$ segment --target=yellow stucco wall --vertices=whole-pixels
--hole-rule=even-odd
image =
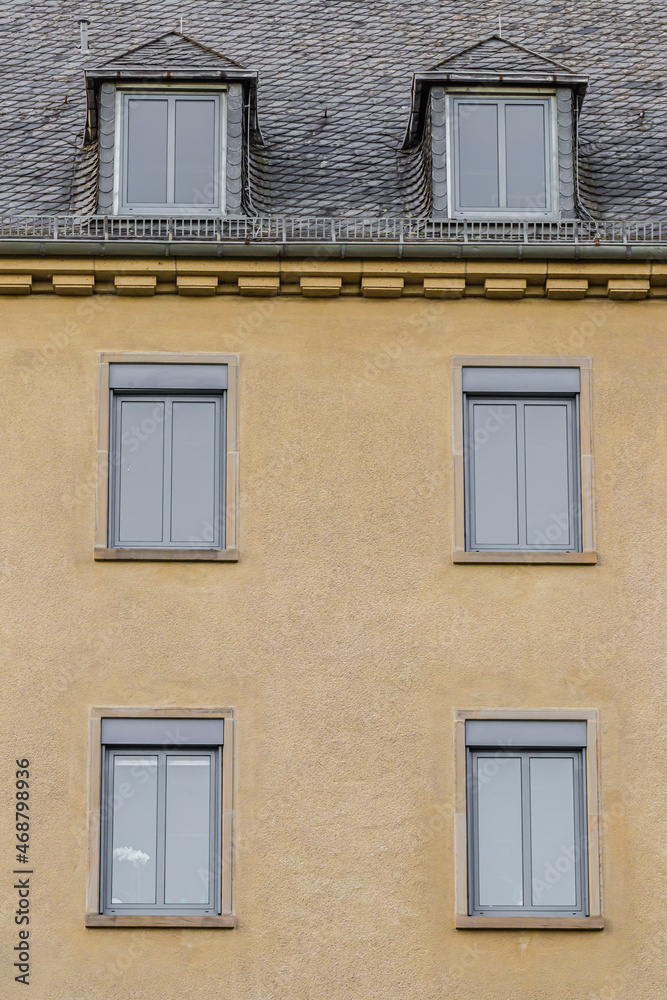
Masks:
[[[83,300],[35,295],[0,300],[0,599],[2,603],[2,748],[0,824],[4,888],[11,887],[14,757],[30,757],[32,774],[31,996],[37,1000],[209,1000],[343,1000],[653,1000],[665,996],[664,761],[658,749],[664,714],[664,458],[665,300],[572,302],[345,298],[319,301],[287,295],[272,299],[97,296]],[[233,706],[237,712],[235,796],[237,930],[85,929],[87,736],[89,705]],[[456,708],[599,708],[604,932],[458,931],[454,928],[453,713]],[[240,563],[95,563],[96,360],[99,350],[239,352],[240,356],[241,460]],[[587,355],[592,357],[598,566],[453,565],[450,357],[457,354]],[[14,893],[5,890],[0,910],[3,940],[0,996],[21,995],[12,973]]]

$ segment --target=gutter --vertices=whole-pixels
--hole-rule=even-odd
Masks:
[[[193,258],[313,258],[317,260],[336,259],[445,259],[571,260],[667,261],[667,243],[621,243],[615,244],[555,243],[454,243],[436,242],[423,244],[404,242],[321,242],[313,243],[279,242],[210,242],[177,240],[149,241],[61,240],[1,239],[0,256],[60,256]]]

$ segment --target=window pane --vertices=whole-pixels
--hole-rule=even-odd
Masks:
[[[576,906],[574,791],[574,761],[570,758],[532,757],[529,762],[530,772],[532,886],[532,903],[538,906]]]
[[[218,179],[215,174],[216,104],[214,100],[176,100],[175,149],[175,204],[210,206],[218,203]]]
[[[167,136],[168,104],[166,100],[133,99],[127,100],[127,156],[126,160],[127,178],[127,201],[131,204],[164,204],[167,200]]]
[[[476,786],[477,793],[479,893],[479,906],[523,906],[523,863],[521,797],[521,759],[503,756],[492,757],[478,756],[477,761]]]
[[[113,761],[112,872],[111,885],[111,904],[154,904],[156,900],[157,804],[157,756],[114,756]]]
[[[489,544],[498,546],[518,544],[518,526],[516,406],[491,403],[476,403],[472,405],[471,438],[468,444],[471,450],[471,465],[474,471],[474,510],[472,515],[473,543],[477,545]]]
[[[526,509],[527,545],[543,547],[567,546],[572,544],[569,505],[570,501],[568,447],[568,408],[565,403],[542,404],[526,404],[524,409],[525,423]]]
[[[172,542],[197,543],[201,545],[217,544],[219,532],[216,514],[216,472],[219,467],[216,452],[216,426],[219,409],[214,401],[194,401],[188,402],[174,402],[172,412],[172,497],[171,538]]]
[[[494,104],[475,104],[466,102],[457,104],[458,132],[458,170],[459,204],[461,208],[497,208],[499,203],[498,124],[498,106]]]
[[[164,428],[165,420],[165,404],[161,401],[141,401],[121,400],[119,404],[121,408],[119,433],[120,437],[117,447],[120,457],[117,473],[120,477],[118,523],[118,543],[142,543],[162,541],[163,531]]]
[[[507,207],[530,211],[547,208],[546,171],[546,107],[541,104],[509,104],[505,106],[505,122]]]
[[[166,820],[166,851],[165,900],[166,904],[208,903],[210,879],[210,814],[211,758],[207,756],[167,756]]]

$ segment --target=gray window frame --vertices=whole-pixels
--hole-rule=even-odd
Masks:
[[[473,741],[474,745],[466,745],[466,786],[468,823],[467,840],[468,896],[468,915],[474,917],[588,917],[590,913],[588,890],[589,849],[587,831],[587,746],[563,747],[556,738],[553,746],[548,746],[549,728],[554,723],[547,723],[544,738],[535,741],[538,745],[520,746],[522,738],[519,725],[516,739],[511,747],[494,742],[484,745],[483,738]],[[531,758],[549,758],[572,759],[574,770],[574,818],[576,845],[574,863],[577,906],[541,906],[532,904],[532,862],[530,844],[531,830],[529,764]],[[521,763],[521,807],[523,866],[523,905],[481,905],[479,901],[479,831],[477,793],[479,760],[492,754],[500,763],[507,758],[519,759]],[[536,723],[530,724],[538,729],[545,724]],[[513,723],[504,723],[509,730]]]
[[[579,392],[560,392],[551,387],[553,375],[558,369],[543,369],[545,391],[539,391],[540,377],[539,369],[498,369],[497,392],[463,389],[464,495],[465,523],[465,551],[474,552],[582,552],[581,474]],[[526,405],[553,405],[555,402],[565,405],[567,411],[568,479],[567,487],[570,539],[567,544],[528,544],[526,536],[527,512],[525,490],[525,441],[523,416]],[[517,466],[517,544],[504,544],[477,543],[475,535],[475,447],[472,412],[474,405],[480,403],[490,405],[513,405],[517,407],[516,444]],[[504,386],[512,387],[512,391],[503,390]]]
[[[134,740],[127,743],[122,735],[111,734],[102,740],[102,766],[100,852],[100,913],[113,916],[152,915],[216,916],[222,913],[221,859],[222,827],[222,757],[225,737],[213,743],[208,733],[206,719],[201,727],[196,726],[197,720],[186,720],[186,745],[170,744],[169,740],[179,733],[179,720],[163,720],[165,733],[160,737],[153,727],[143,725],[147,720],[121,720],[128,723]],[[113,764],[116,756],[130,756],[134,754],[158,756],[157,807],[156,903],[152,904],[111,904],[111,890],[114,786],[113,781]],[[181,904],[177,906],[164,903],[166,826],[165,819],[167,758],[171,756],[200,756],[207,756],[211,759],[209,823],[209,896],[207,904]],[[197,731],[201,734],[201,741],[197,742]],[[147,737],[146,743],[141,739],[142,733]]]
[[[202,216],[225,214],[225,139],[226,95],[224,91],[181,89],[118,89],[116,106],[115,169],[115,210],[117,214]],[[177,100],[197,101],[204,100],[213,100],[216,106],[214,144],[214,179],[216,195],[214,203],[209,205],[176,202],[174,189],[175,131],[175,104]],[[167,150],[167,200],[163,203],[133,203],[127,198],[128,171],[128,138],[129,116],[127,108],[129,100],[168,101]]]
[[[510,92],[502,93],[469,89],[465,93],[447,92],[447,186],[450,217],[460,219],[556,219],[559,212],[559,190],[557,108],[555,92]],[[459,166],[458,111],[460,106],[468,104],[495,104],[499,109],[513,103],[538,104],[545,107],[547,118],[545,138],[546,192],[547,204],[544,209],[537,208],[530,210],[507,207],[505,127],[504,114],[499,114],[498,145],[499,192],[499,206],[492,208],[461,207],[460,203]]]
[[[110,547],[115,549],[196,550],[221,550],[225,549],[226,517],[227,389],[214,386],[215,380],[206,376],[206,369],[217,368],[227,370],[227,366],[156,364],[129,364],[121,366],[128,372],[125,379],[114,379],[124,385],[114,385],[112,377],[110,386],[108,535]],[[169,539],[172,512],[171,505],[172,494],[168,487],[172,452],[170,430],[172,426],[171,417],[174,403],[193,401],[213,402],[216,408],[214,490],[215,515],[212,540],[173,541]],[[162,512],[163,540],[159,542],[140,540],[125,542],[120,540],[121,440],[121,416],[123,403],[129,400],[136,402],[155,402],[165,404],[164,467]]]

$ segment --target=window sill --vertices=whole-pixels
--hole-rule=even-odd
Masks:
[[[216,561],[235,562],[239,561],[239,550],[235,548],[228,548],[223,550],[213,549],[153,549],[131,548],[108,548],[96,545],[94,552],[94,560],[131,560],[154,561]]]
[[[597,564],[597,551],[571,552],[497,551],[467,551],[454,549],[452,561],[456,564],[470,563],[539,564],[576,564],[593,565]]]
[[[124,927],[187,928],[205,928],[214,929],[235,928],[238,922],[236,916],[232,914],[216,915],[166,915],[156,914],[136,915],[86,914],[85,927]]]
[[[603,916],[573,917],[530,917],[526,916],[506,917],[500,916],[496,917],[456,915],[456,929],[489,929],[493,930],[512,929],[557,930],[604,930],[605,922]]]

